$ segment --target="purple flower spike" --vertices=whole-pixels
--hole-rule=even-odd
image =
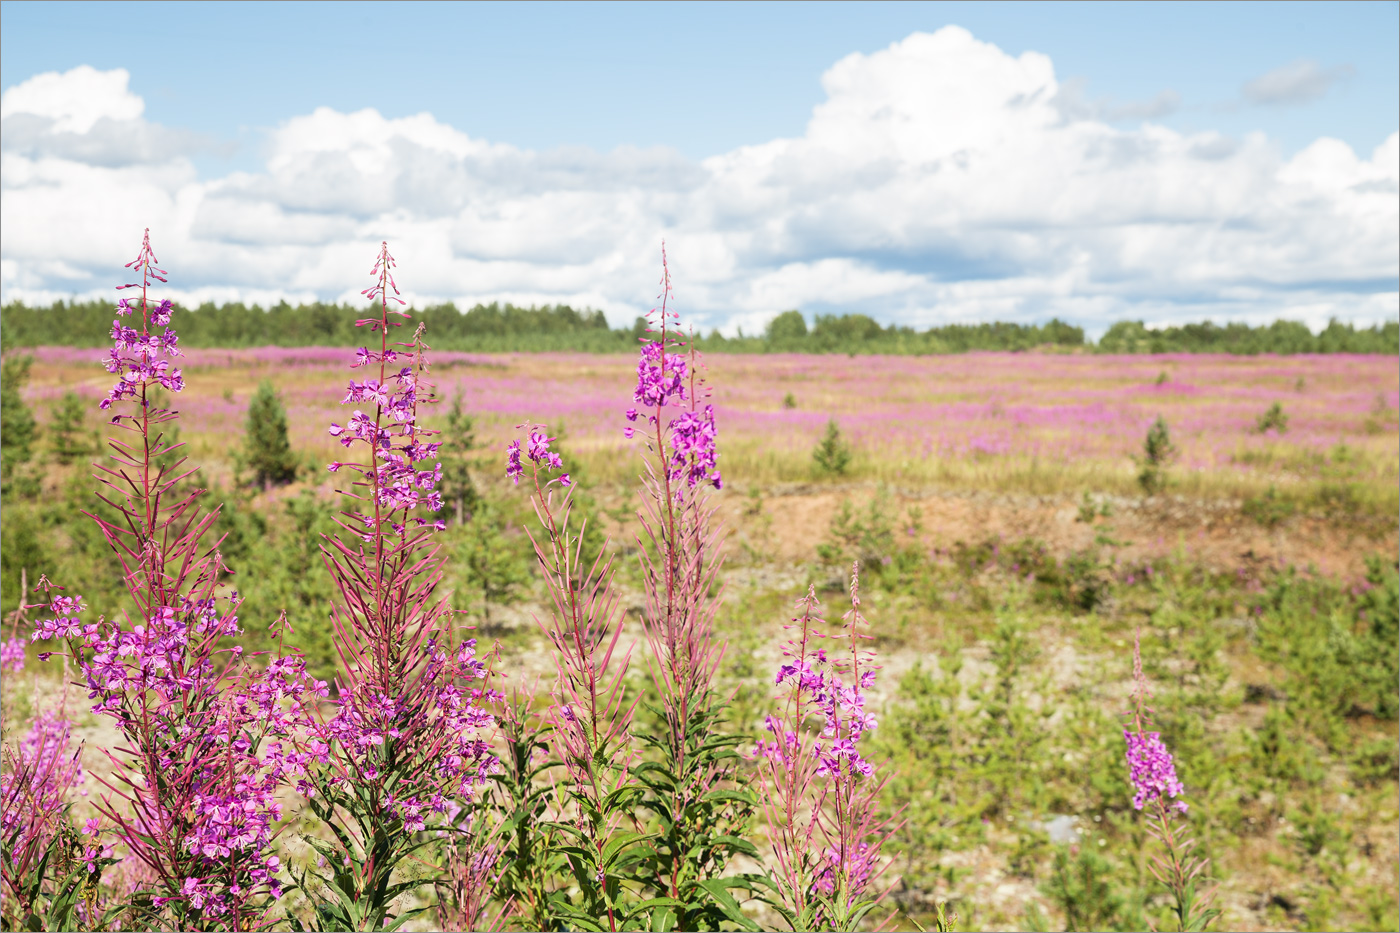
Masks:
[[[1173,758],[1157,732],[1138,733],[1124,729],[1124,735],[1127,745],[1126,757],[1130,768],[1130,779],[1135,790],[1133,801],[1135,809],[1142,810],[1145,804],[1167,798],[1176,798],[1184,793],[1184,789],[1175,772]],[[1171,805],[1179,812],[1186,812],[1188,806],[1180,800]]]
[[[506,474],[517,485],[524,471],[521,459],[521,448],[518,440],[513,440],[508,446],[508,460]]]

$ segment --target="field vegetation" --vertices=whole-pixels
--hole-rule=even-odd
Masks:
[[[1084,343],[1069,327],[876,334],[853,359],[848,323],[780,317],[764,338],[679,344],[664,301],[645,329],[617,333],[589,314],[477,308],[450,321],[563,321],[558,331],[452,331],[432,309],[392,333],[413,376],[381,399],[364,382],[391,345],[360,329],[377,362],[353,371],[344,311],[289,309],[244,315],[274,331],[201,332],[214,310],[169,311],[187,349],[176,385],[167,370],[136,369],[146,399],[96,411],[113,382],[83,338],[45,340],[34,309],[4,309],[3,538],[6,928],[549,929],[1179,929],[1394,929],[1400,926],[1400,820],[1397,373],[1394,329],[1333,329],[1309,344],[1290,329],[1112,329],[1091,353],[944,351]],[[183,755],[196,775],[206,752],[111,712],[146,694],[83,681],[95,642],[61,637],[62,599],[83,596],[83,624],[109,619],[108,640],[161,613],[162,586],[113,529],[184,502],[220,502],[200,546],[166,537],[185,564],[176,591],[209,600],[175,654],[197,660],[170,693],[221,711],[249,743],[217,767],[256,787],[260,829],[228,846],[206,784],[159,783],[146,761]],[[122,469],[164,464],[163,500],[93,484],[112,413],[169,412]],[[375,429],[349,416],[353,408],[412,414],[392,423],[404,484],[343,460]],[[204,729],[218,748],[219,721],[149,703],[171,732]],[[50,822],[37,829],[14,814],[35,780]],[[235,608],[248,663],[220,660]],[[192,848],[151,827],[179,806]],[[374,317],[394,323],[385,253]],[[566,353],[489,352],[557,339]],[[226,697],[266,698],[263,723]]]

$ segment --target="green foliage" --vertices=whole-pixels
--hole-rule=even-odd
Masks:
[[[133,906],[120,901],[114,906],[104,908],[100,891],[102,874],[119,860],[111,857],[96,857],[90,863],[84,858],[82,838],[73,825],[70,806],[64,809],[46,847],[23,877],[18,890],[6,890],[0,916],[4,930],[65,930],[134,928],[121,922],[124,913],[134,912]],[[16,828],[5,836],[3,850],[7,859],[16,850],[22,829]],[[78,913],[80,908],[98,922],[94,925],[83,922]]]
[[[1296,714],[1317,737],[1336,750],[1345,739],[1344,718],[1364,713],[1392,720],[1399,715],[1396,686],[1400,668],[1395,647],[1400,634],[1400,589],[1396,565],[1376,558],[1369,560],[1365,591],[1356,596],[1330,581],[1305,578],[1291,570],[1280,573],[1266,590],[1259,606],[1260,654],[1281,666],[1286,675],[1282,688]]]
[[[1067,931],[1140,930],[1148,928],[1142,913],[1113,881],[1114,867],[1108,860],[1086,846],[1076,854],[1060,849],[1055,852],[1050,877],[1041,888],[1065,914]]]
[[[799,311],[787,311],[777,317],[763,336],[726,338],[716,333],[695,339],[701,351],[749,353],[777,352],[915,354],[957,353],[972,350],[1023,350],[1048,345],[1071,348],[1085,345],[1083,329],[1054,320],[1042,326],[1007,323],[943,326],[921,331],[894,325],[884,327],[864,314],[818,315],[810,329]],[[644,317],[627,328],[611,330],[602,311],[557,305],[524,308],[508,304],[479,304],[463,312],[450,303],[414,310],[415,318],[426,321],[438,351],[508,352],[537,351],[631,352],[647,331]],[[175,305],[171,326],[181,334],[181,345],[196,347],[314,346],[355,346],[360,341],[353,323],[361,315],[353,306],[316,303],[294,307],[283,302],[269,308],[234,303],[217,306],[209,302],[194,310]],[[45,309],[12,302],[0,309],[0,322],[7,346],[100,346],[107,338],[111,316],[108,302],[59,302]]]
[[[1280,320],[1271,324],[1254,327],[1240,323],[1231,323],[1222,327],[1211,322],[1150,328],[1139,321],[1121,321],[1111,326],[1098,343],[1097,350],[1102,353],[1224,353],[1250,355],[1265,353],[1287,354],[1344,352],[1351,353],[1400,354],[1400,324],[1392,321],[1366,329],[1332,320],[1320,334],[1315,335],[1302,323]]]
[[[499,507],[484,499],[478,499],[470,519],[456,536],[452,566],[457,609],[476,609],[487,626],[487,632],[491,631],[490,605],[495,604],[508,604],[518,597],[520,589],[529,582],[534,563],[527,538],[520,534],[508,534],[510,524]]]
[[[1296,514],[1297,506],[1293,500],[1279,495],[1275,486],[1271,484],[1263,495],[1247,497],[1242,504],[1241,511],[1244,516],[1267,528],[1278,527]]]
[[[896,325],[882,326],[864,314],[817,315],[810,329],[800,310],[780,313],[761,336],[725,338],[716,332],[696,340],[703,352],[804,352],[817,353],[940,354],[984,350],[1022,351],[1046,346],[1069,349],[1090,347],[1081,328],[1053,319],[1042,326],[1011,323],[954,324],[920,330]],[[645,333],[645,323],[612,330],[601,311],[558,305],[520,307],[509,304],[479,304],[465,311],[450,303],[414,310],[415,317],[427,320],[438,350],[489,352],[549,351],[630,352]],[[1395,355],[1400,352],[1400,328],[1395,321],[1366,328],[1333,321],[1316,336],[1302,323],[1281,321],[1255,327],[1235,322],[1222,327],[1209,322],[1154,329],[1133,320],[1113,324],[1094,348],[1101,353],[1363,353]],[[356,346],[356,307],[318,303],[294,306],[281,302],[271,307],[206,303],[193,310],[176,304],[171,320],[184,345],[193,347]],[[107,338],[111,316],[109,302],[57,302],[49,307],[30,307],[15,301],[0,309],[0,323],[7,347],[100,346]]]
[[[48,430],[52,453],[59,463],[66,464],[91,456],[98,451],[97,432],[85,430],[87,405],[77,393],[70,390],[64,393],[60,400],[51,409],[51,419]]]
[[[851,448],[842,436],[839,425],[832,417],[828,422],[823,436],[814,449],[812,454],[814,473],[818,476],[841,476],[846,473],[852,458]]]
[[[1255,428],[1257,433],[1264,434],[1273,429],[1280,435],[1287,432],[1289,419],[1280,402],[1275,401],[1267,411],[1258,417]]]
[[[36,583],[40,575],[52,567],[51,559],[40,539],[35,526],[33,511],[11,503],[5,507],[5,520],[0,523],[0,618],[4,618],[17,608],[22,599],[21,588],[22,576],[31,584]]]
[[[495,893],[500,901],[514,905],[514,921],[531,930],[556,929],[554,902],[559,892],[553,891],[550,879],[563,871],[564,859],[555,846],[555,833],[546,826],[546,817],[554,787],[549,773],[560,765],[549,760],[545,726],[530,712],[528,701],[517,694],[510,696],[499,722],[504,747],[500,759],[503,769],[494,776],[495,784],[487,804],[501,817],[501,871]]]
[[[37,426],[32,412],[21,396],[23,388],[28,381],[33,357],[9,355],[0,362],[0,478],[8,482],[17,465],[30,461],[33,454],[32,448],[37,435]]]
[[[266,631],[284,611],[291,626],[284,643],[304,653],[308,669],[316,678],[330,680],[338,666],[329,620],[329,608],[335,590],[320,553],[321,537],[335,530],[335,503],[305,489],[298,496],[285,500],[280,513],[265,517],[251,507],[251,499],[246,490],[227,497],[215,530],[226,533],[224,551],[235,574],[232,582],[245,600],[240,614],[255,645],[268,646]]]
[[[464,524],[475,512],[479,497],[472,480],[468,459],[470,452],[476,448],[473,417],[463,411],[463,394],[458,390],[454,395],[442,434],[438,457],[442,467],[442,478],[438,486],[443,498],[443,508],[438,517],[453,518],[458,526]]]
[[[252,470],[254,482],[260,486],[282,485],[291,482],[297,474],[297,462],[289,443],[286,411],[279,396],[270,380],[263,379],[250,400],[245,425],[244,453],[246,465]]]
[[[1166,468],[1178,453],[1171,441],[1167,422],[1160,414],[1149,429],[1144,442],[1144,449],[1139,476],[1139,483],[1147,495],[1153,495],[1163,490],[1166,485]]]
[[[808,336],[808,329],[805,319],[799,310],[790,310],[781,313],[770,322],[766,330],[765,339],[775,350],[788,349],[800,349]]]
[[[735,857],[761,858],[758,848],[747,839],[758,799],[750,789],[729,787],[739,768],[738,747],[751,739],[729,731],[720,696],[712,693],[698,700],[682,748],[672,747],[664,724],[656,732],[638,731],[637,735],[654,756],[633,771],[648,791],[642,805],[655,816],[659,830],[650,841],[651,854],[637,865],[636,879],[651,896],[671,900],[656,909],[663,928],[681,930],[721,930],[729,922],[746,929],[757,929],[739,910],[729,889],[739,887],[752,890],[754,880],[748,876],[724,877],[724,872]],[[665,716],[661,709],[652,705],[648,711],[659,721]]]
[[[828,527],[826,540],[817,546],[818,556],[828,564],[834,564],[848,569],[853,560],[859,560],[863,568],[877,573],[894,553],[895,539],[888,492],[882,485],[868,502],[864,514],[857,514],[848,497],[842,499]]]

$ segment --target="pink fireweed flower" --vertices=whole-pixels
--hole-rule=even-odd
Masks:
[[[1135,791],[1133,800],[1134,808],[1141,811],[1146,803],[1167,798],[1175,798],[1184,793],[1184,788],[1176,776],[1173,759],[1157,732],[1138,733],[1125,729],[1123,734],[1127,744],[1126,758],[1130,769],[1130,779]],[[1187,812],[1187,803],[1177,800],[1171,806],[1179,812]]]
[[[0,670],[15,673],[21,672],[24,668],[26,662],[25,643],[23,638],[16,637],[4,641],[0,648]]]
[[[446,524],[421,513],[441,511],[439,443],[428,439],[437,433],[419,424],[420,406],[437,401],[430,382],[423,323],[417,325],[410,341],[389,347],[390,328],[402,326],[410,314],[389,307],[398,291],[392,275],[394,260],[383,243],[373,271],[378,281],[362,293],[378,303],[373,316],[356,322],[377,334],[381,345],[357,349],[351,368],[372,367],[366,378],[350,380],[342,403],[361,405],[344,424],[332,424],[329,431],[344,447],[362,452],[361,463],[335,462],[331,471],[359,474],[342,493],[360,505],[343,513],[339,534],[327,536],[323,551],[340,593],[332,608],[335,645],[342,661],[334,716],[311,732],[316,763],[300,787],[341,820],[364,809],[396,839],[389,851],[370,858],[342,849],[337,860],[366,873],[365,888],[383,890],[397,865],[414,850],[413,836],[450,811],[448,797],[470,802],[500,767],[485,736],[495,724],[489,707],[500,695],[487,687],[489,672],[472,639],[457,644],[457,625],[447,601],[435,593],[446,558],[430,536]]]
[[[677,313],[668,307],[671,296],[671,283],[663,246],[663,272],[660,304],[648,314],[661,339],[642,342],[637,369],[638,381],[632,398],[636,404],[625,411],[624,437],[634,438],[641,409],[646,411],[644,422],[656,436],[647,445],[667,459],[665,466],[667,481],[675,486],[670,494],[680,502],[680,484],[693,489],[702,484],[710,484],[716,489],[723,488],[722,476],[717,464],[717,431],[714,406],[703,401],[711,394],[700,371],[703,366],[691,340],[689,352],[677,352],[686,345],[671,324]],[[663,408],[680,405],[688,403],[677,416],[663,423]]]
[[[861,737],[875,729],[876,719],[865,710],[865,691],[874,685],[873,655],[859,644],[870,637],[860,630],[867,623],[860,611],[858,567],[853,567],[850,593],[851,609],[844,617],[848,653],[813,649],[818,605],[812,589],[798,604],[799,615],[793,619],[794,636],[787,644],[774,683],[786,687],[781,715],[768,715],[764,727],[774,738],[758,742],[754,756],[765,791],[763,807],[779,869],[777,877],[786,910],[823,928],[848,929],[851,918],[879,897],[871,888],[879,874],[880,846],[895,827],[890,820],[879,816],[879,798],[886,779],[860,751]],[[819,735],[813,721],[820,717]]]
[[[1205,930],[1220,911],[1210,906],[1215,888],[1202,886],[1201,881],[1210,859],[1191,854],[1198,841],[1191,837],[1189,825],[1182,817],[1188,809],[1184,801],[1175,799],[1185,792],[1176,774],[1173,759],[1158,733],[1147,729],[1151,725],[1150,688],[1143,672],[1139,633],[1134,641],[1132,708],[1127,714],[1128,727],[1124,729],[1130,783],[1134,791],[1133,804],[1147,819],[1147,833],[1162,844],[1166,858],[1153,855],[1148,868],[1173,896],[1178,930]]]
[[[119,379],[98,406],[104,410],[123,400],[145,400],[148,389],[158,386],[172,392],[181,392],[184,385],[182,372],[160,356],[173,357],[183,355],[178,348],[178,338],[167,326],[171,320],[172,303],[168,298],[152,305],[146,298],[146,291],[151,279],[167,282],[165,270],[157,268],[147,229],[137,258],[126,265],[142,276],[142,282],[119,285],[117,289],[142,288],[140,301],[122,297],[115,311],[122,316],[141,314],[140,328],[129,327],[114,319],[110,335],[113,341],[113,349],[102,365]],[[160,333],[151,332],[152,327],[166,328]]]
[[[563,470],[563,461],[558,453],[550,450],[550,444],[557,438],[549,437],[544,430],[544,426],[527,422],[516,426],[518,430],[528,431],[527,447],[523,448],[519,440],[512,440],[507,448],[507,462],[506,475],[517,485],[524,472],[522,455],[536,465],[536,476],[541,468],[546,472]],[[545,486],[557,481],[564,488],[572,485],[570,474],[561,472],[559,476],[548,479]]]

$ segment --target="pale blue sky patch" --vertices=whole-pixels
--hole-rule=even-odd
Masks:
[[[919,326],[950,320],[1071,318],[1094,329],[1148,306],[1157,318],[1295,316],[1370,321],[1396,316],[1400,242],[1395,133],[1400,105],[1399,4],[828,3],[824,4],[62,4],[0,3],[0,80],[4,93],[0,290],[5,301],[97,293],[145,224],[188,294],[351,298],[360,254],[390,236],[416,299],[566,301],[602,307],[619,323],[647,307],[662,236],[670,243],[684,307],[704,324],[751,330],[780,310],[852,311]]]

